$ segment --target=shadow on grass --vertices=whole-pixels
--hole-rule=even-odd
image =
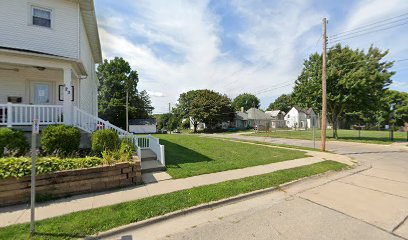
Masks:
[[[48,239],[53,238],[70,239],[77,239],[81,238],[82,239],[87,237],[87,235],[80,234],[60,233],[55,233],[39,232],[35,232],[34,237],[42,237]]]
[[[162,144],[165,146],[166,166],[168,168],[180,168],[179,164],[192,163],[203,162],[207,162],[214,161],[214,159],[212,159],[195,151],[192,150],[177,144],[163,139],[160,139],[160,144]]]

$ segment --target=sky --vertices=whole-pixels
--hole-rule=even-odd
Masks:
[[[169,102],[173,108],[182,92],[198,89],[211,89],[227,95],[232,99],[243,92],[256,94],[261,99],[261,108],[266,109],[271,102],[282,94],[291,92],[295,81],[302,68],[303,61],[312,53],[322,51],[321,28],[323,16],[328,19],[327,32],[329,39],[329,47],[333,45],[332,35],[396,16],[408,17],[408,0],[363,0],[357,1],[345,0],[341,1],[311,0],[224,0],[122,0],[118,1],[106,0],[95,0],[96,10],[102,49],[104,58],[123,57],[139,75],[138,89],[147,91],[150,95],[155,114],[168,112]],[[340,41],[343,45],[347,45],[353,48],[368,49],[371,44],[383,50],[390,49],[386,60],[400,60],[408,58],[408,23],[402,26]],[[408,61],[397,61],[392,69],[397,72],[392,78],[393,82],[391,89],[408,92]]]

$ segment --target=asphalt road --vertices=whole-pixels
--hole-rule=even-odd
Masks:
[[[287,239],[408,239],[408,148],[404,146],[394,146],[338,142],[328,142],[328,149],[337,153],[347,155],[359,161],[362,165],[356,170],[339,173],[333,173],[323,177],[315,177],[287,187],[281,190],[224,206],[196,212],[126,232],[112,238],[128,240],[146,239]],[[240,135],[223,135],[222,137],[240,138],[250,140],[261,140],[271,142],[293,144],[304,146],[313,146],[313,142],[305,140],[295,140],[245,137]]]

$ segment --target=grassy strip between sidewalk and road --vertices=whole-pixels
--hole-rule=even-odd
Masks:
[[[223,199],[258,190],[277,186],[288,182],[333,170],[338,171],[347,168],[344,164],[328,160],[310,165],[283,170],[261,175],[248,177],[194,188],[150,197],[105,207],[87,210],[43,220],[37,222],[37,233],[33,239],[75,239],[82,238],[125,225],[180,210],[206,203]],[[4,228],[0,228],[0,239],[29,239],[29,224],[20,224],[9,226]]]

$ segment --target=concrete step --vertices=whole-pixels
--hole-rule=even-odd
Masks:
[[[141,150],[142,158],[142,162],[144,161],[157,160],[157,156],[156,155],[152,150],[148,149],[143,149]]]
[[[160,162],[156,160],[145,160],[141,162],[141,170],[142,174],[147,173],[163,171],[165,171],[166,168]]]

